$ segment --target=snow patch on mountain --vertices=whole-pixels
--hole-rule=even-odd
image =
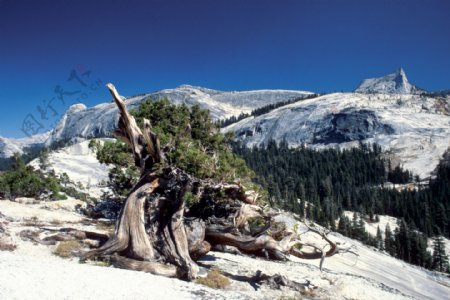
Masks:
[[[360,93],[377,93],[400,94],[417,94],[425,92],[414,85],[410,84],[404,71],[401,67],[399,69],[392,73],[382,77],[376,78],[372,78],[363,80],[355,92]]]

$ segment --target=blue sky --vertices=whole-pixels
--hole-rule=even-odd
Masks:
[[[224,90],[271,89],[296,89],[324,92],[353,90],[362,79],[384,75],[402,66],[412,82],[428,90],[450,89],[450,1],[404,0],[375,1],[365,0],[296,0],[210,0],[98,1],[76,0],[51,1],[43,0],[0,0],[0,99],[2,106],[0,118],[0,136],[13,137],[25,136],[21,129],[24,118],[31,116],[42,125],[41,131],[51,127],[70,104],[81,99],[88,107],[110,99],[103,83],[113,82],[123,95],[131,95],[189,84]]]

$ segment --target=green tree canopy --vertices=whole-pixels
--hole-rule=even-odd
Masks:
[[[199,179],[206,179],[211,178],[219,181],[230,182],[238,180],[244,185],[255,188],[252,182],[253,172],[247,166],[244,160],[233,154],[228,143],[233,135],[225,135],[220,132],[220,128],[211,118],[208,111],[196,105],[189,107],[185,105],[174,105],[166,99],[156,101],[149,99],[141,103],[140,108],[131,112],[142,129],[144,118],[149,120],[152,126],[152,130],[157,134],[165,151],[168,163],[181,169]],[[131,153],[127,146],[120,141],[100,143],[94,141],[89,145],[97,150],[97,158],[102,163],[115,165],[110,174],[110,185],[116,194],[124,197],[133,185],[138,176]]]

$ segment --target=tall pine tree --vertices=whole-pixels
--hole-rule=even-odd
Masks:
[[[445,244],[443,239],[442,236],[438,235],[433,238],[433,249],[432,264],[432,268],[441,272],[449,272],[449,260],[445,250]]]

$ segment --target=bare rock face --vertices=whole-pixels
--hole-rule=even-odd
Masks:
[[[331,114],[325,117],[331,121],[326,123],[330,125],[324,128],[314,136],[314,143],[321,143],[325,144],[336,143],[340,143],[354,141],[358,141],[370,138],[380,134],[392,134],[396,132],[390,124],[383,124],[373,111],[363,109],[359,110],[353,108],[349,108],[342,111],[342,112],[335,114]]]

